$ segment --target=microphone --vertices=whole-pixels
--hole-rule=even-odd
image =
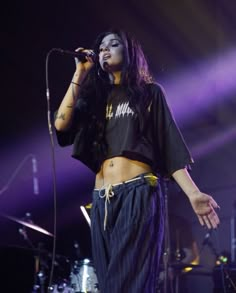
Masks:
[[[74,51],[64,50],[59,48],[55,50],[59,51],[58,52],[62,54],[71,56],[75,58],[79,58],[77,59],[82,62],[86,62],[87,61],[86,57],[88,57],[92,58],[93,62],[97,61],[96,60],[96,54],[93,52],[85,52],[81,50],[77,51],[78,52]]]
[[[33,193],[36,195],[40,194],[39,193],[39,187],[37,173],[38,169],[37,168],[37,161],[35,157],[32,157],[32,167],[33,183]]]

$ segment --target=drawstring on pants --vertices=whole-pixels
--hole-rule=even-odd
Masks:
[[[99,191],[99,197],[101,198],[105,198],[105,208],[104,225],[104,232],[106,229],[107,220],[108,212],[107,207],[107,203],[110,203],[110,197],[111,199],[114,195],[114,192],[112,190],[112,184],[107,184],[109,185],[104,185]],[[104,195],[101,195],[101,190],[104,190],[105,188],[105,192]]]
[[[105,207],[104,226],[104,232],[106,229],[107,219],[108,215],[108,211],[107,204],[110,203],[110,198],[114,197],[114,193],[112,189],[114,187],[123,184],[136,181],[142,179],[146,179],[146,182],[148,182],[150,186],[156,186],[158,181],[158,177],[151,173],[147,173],[146,175],[142,175],[126,181],[120,183],[110,184],[106,184],[102,186],[99,190],[99,197],[101,198],[105,198]],[[101,191],[105,191],[104,194],[105,195],[101,195]]]

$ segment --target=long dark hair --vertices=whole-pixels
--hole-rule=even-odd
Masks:
[[[124,47],[124,63],[121,76],[121,85],[125,87],[130,104],[130,107],[134,109],[137,113],[140,121],[140,129],[143,129],[144,123],[144,111],[150,103],[150,97],[147,90],[146,84],[153,83],[153,79],[150,73],[147,62],[140,44],[135,38],[128,33],[117,29],[111,29],[106,32],[100,34],[95,41],[93,49],[97,57],[99,54],[99,47],[104,37],[110,34],[116,34],[121,40]],[[96,112],[99,108],[103,107],[102,116],[105,110],[106,98],[111,87],[108,75],[101,67],[97,58],[94,66],[87,77],[81,90],[81,96],[88,97],[96,96],[96,98],[93,97],[93,103],[96,103]]]

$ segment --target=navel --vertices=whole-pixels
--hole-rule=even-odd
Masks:
[[[109,167],[113,167],[114,165],[114,163],[112,159],[109,163]]]

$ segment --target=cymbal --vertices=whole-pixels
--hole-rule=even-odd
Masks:
[[[26,221],[24,221],[15,217],[3,214],[0,214],[4,217],[15,222],[20,224],[24,226],[32,229],[39,232],[49,236],[54,237],[54,235],[41,227],[32,223],[30,223]]]

